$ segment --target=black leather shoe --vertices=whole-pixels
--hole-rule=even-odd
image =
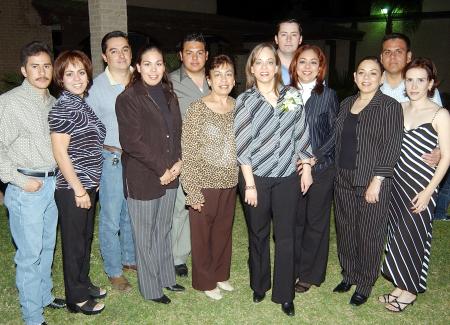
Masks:
[[[176,292],[180,292],[185,290],[185,287],[182,286],[178,284],[174,284],[176,285],[169,286],[164,288],[170,291]]]
[[[165,295],[162,296],[162,297],[154,299],[150,299],[153,301],[158,303],[167,304],[168,304],[172,301]]]
[[[54,300],[49,304],[46,307],[54,309],[58,309],[65,308],[66,306],[66,301],[64,299],[60,298],[54,298]]]
[[[260,294],[256,292],[253,292],[253,301],[254,303],[258,303],[264,300],[266,295],[264,294],[266,293]]]
[[[181,264],[179,265],[175,265],[175,272],[177,276],[183,277],[187,277],[188,275],[188,269],[186,264]]]
[[[351,298],[349,303],[354,306],[359,306],[363,304],[367,301],[368,297],[359,293],[355,291]]]
[[[289,316],[294,316],[295,314],[295,310],[293,302],[286,302],[281,304],[281,308],[284,313]]]
[[[351,288],[352,285],[347,283],[343,281],[337,285],[333,290],[333,292],[343,293],[344,292],[348,292]]]

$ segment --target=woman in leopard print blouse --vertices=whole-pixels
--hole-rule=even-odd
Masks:
[[[235,100],[228,96],[235,84],[233,63],[227,55],[219,55],[210,60],[207,69],[207,79],[211,89],[210,94],[192,103],[187,111],[182,130],[182,147],[183,167],[181,175],[181,181],[186,194],[186,205],[190,206],[189,213],[191,233],[192,259],[192,284],[193,288],[204,292],[210,298],[217,300],[222,298],[220,289],[232,292],[233,288],[229,283],[232,243],[231,239],[233,218],[235,207],[238,172],[235,139],[233,127]]]

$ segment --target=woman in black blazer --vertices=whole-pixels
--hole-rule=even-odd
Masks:
[[[382,72],[382,66],[377,57],[366,57],[358,65],[353,78],[359,90],[358,94],[346,98],[342,103],[336,123],[336,162],[337,170],[335,184],[335,210],[338,252],[343,278],[342,282],[335,288],[334,292],[348,292],[352,285],[356,285],[356,289],[350,301],[351,305],[358,306],[366,302],[378,275],[387,228],[388,207],[394,166],[399,158],[403,131],[403,118],[401,105],[394,99],[381,93],[379,89]]]
[[[295,286],[295,292],[307,292],[312,285],[320,286],[324,282],[325,278],[328,257],[329,237],[329,227],[335,170],[334,164],[335,144],[335,120],[340,107],[335,91],[325,86],[324,81],[327,69],[327,61],[325,55],[321,49],[314,45],[303,45],[296,51],[289,69],[291,78],[291,86],[300,90],[305,107],[306,118],[308,123],[312,149],[315,159],[315,164],[312,169],[312,174],[314,182],[307,193],[299,196],[296,223],[295,265],[297,282]]]
[[[127,200],[136,252],[138,282],[140,291],[144,298],[158,303],[167,304],[171,302],[162,289],[172,291],[184,291],[184,288],[176,283],[172,252],[170,231],[179,175],[181,170],[181,116],[177,99],[167,75],[162,50],[156,46],[150,44],[141,49],[137,54],[136,66],[129,85],[117,98],[115,106],[119,129],[119,137],[123,153],[124,192]]]

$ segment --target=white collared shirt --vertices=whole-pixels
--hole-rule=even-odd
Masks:
[[[312,90],[313,90],[316,84],[316,79],[315,79],[311,82],[307,83],[303,83],[299,82],[299,89],[302,96],[303,103],[306,104],[307,100],[311,97]]]
[[[401,103],[410,101],[406,94],[405,84],[404,80],[402,80],[397,87],[393,88],[391,87],[387,81],[386,81],[381,85],[380,90],[385,94],[395,99]],[[442,102],[439,93],[438,89],[435,89],[434,96],[430,99],[438,105],[442,107]]]

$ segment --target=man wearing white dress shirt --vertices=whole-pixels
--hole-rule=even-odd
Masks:
[[[392,97],[401,103],[409,100],[406,94],[404,81],[402,72],[405,67],[412,59],[410,40],[406,35],[399,33],[394,33],[383,36],[382,45],[380,58],[385,70],[384,75],[384,81],[380,88],[383,93]],[[431,100],[440,106],[442,106],[442,102],[438,90],[436,89],[434,96]]]
[[[380,88],[383,93],[395,99],[401,103],[409,101],[409,99],[406,94],[405,83],[402,72],[405,67],[412,59],[411,44],[410,39],[405,35],[401,33],[392,33],[384,36],[382,40],[382,45],[380,57],[382,63],[385,70],[383,76],[384,81]],[[425,162],[431,166],[436,166],[440,159],[440,150],[437,148],[429,154],[424,154],[422,157]],[[434,95],[431,100],[441,107],[442,103],[438,89],[435,89]]]

